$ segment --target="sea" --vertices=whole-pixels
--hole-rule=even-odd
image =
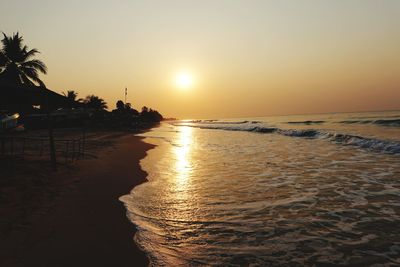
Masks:
[[[308,115],[174,121],[166,122],[144,134],[144,141],[156,145],[141,162],[141,166],[148,174],[148,182],[135,187],[129,194],[121,197],[127,209],[127,215],[138,230],[135,236],[135,243],[148,254],[152,266],[400,266],[400,111],[343,113]]]

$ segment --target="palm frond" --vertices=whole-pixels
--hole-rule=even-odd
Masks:
[[[38,70],[44,74],[47,74],[47,68],[45,64],[42,61],[34,59],[35,60],[32,60],[21,63],[21,67],[25,68],[26,67],[30,68],[34,68]]]
[[[3,45],[3,48],[7,46],[8,45],[9,37],[3,32],[2,31],[3,37],[3,39],[1,41]]]
[[[25,46],[23,50],[22,50],[24,54],[24,61],[28,60],[28,59],[33,57],[37,54],[40,53],[37,49],[33,48],[35,49],[28,50],[26,46]]]
[[[24,79],[23,78],[24,83],[26,79],[24,78],[28,78],[28,79],[38,83],[40,86],[45,87],[45,85],[44,83],[39,77],[37,69],[33,68],[25,68],[21,71],[26,75],[21,75]]]
[[[38,77],[38,72],[35,68],[27,67],[20,70],[23,72],[27,77],[28,75],[28,78],[35,79]]]
[[[90,107],[100,111],[108,108],[107,104],[103,99],[98,97],[94,95],[89,95],[84,99],[84,103],[88,105]]]
[[[22,45],[23,39],[21,35],[20,37],[18,32],[12,36],[9,37],[3,33],[5,37],[2,41],[3,45],[3,51],[7,56],[10,60],[15,61],[17,62],[22,60],[23,58],[23,54],[24,54]]]
[[[77,98],[78,93],[73,90],[69,90],[66,92],[62,92],[63,95],[69,99],[73,101],[76,101],[76,96]]]

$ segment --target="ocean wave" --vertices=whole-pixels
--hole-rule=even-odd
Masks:
[[[296,137],[316,137],[321,134],[319,131],[310,129],[302,130],[290,129],[292,130],[285,130],[279,129],[278,132],[283,135],[287,136]]]
[[[262,123],[259,121],[250,121],[246,120],[242,121],[228,121],[210,120],[194,120],[190,121],[186,121],[183,123],[190,123],[207,124],[220,124],[224,125],[247,124],[255,124]]]
[[[338,123],[351,124],[369,124],[373,122],[373,120],[343,120],[345,121],[341,121]]]
[[[374,120],[374,124],[384,125],[393,126],[400,126],[400,119],[380,119],[375,121]]]
[[[248,124],[240,125],[206,124],[189,124],[191,125],[184,125],[197,128],[217,130],[238,131],[242,131],[260,133],[271,134],[275,133],[290,137],[295,137],[317,139],[325,139],[338,144],[349,146],[354,146],[373,151],[394,154],[400,154],[400,142],[396,141],[383,140],[374,138],[371,138],[348,134],[334,133],[311,129],[283,129],[272,127],[253,126]]]
[[[313,120],[307,120],[305,121],[290,121],[286,123],[291,124],[304,124],[308,125],[313,124],[322,124],[326,122],[322,120],[311,121]]]
[[[272,133],[278,131],[278,128],[270,127],[255,127],[250,130],[250,131],[254,132],[263,133]]]
[[[340,121],[340,123],[349,124],[372,124],[384,126],[389,126],[400,127],[400,119],[380,119],[376,120],[348,120]]]
[[[396,154],[400,154],[400,142],[383,140],[358,136],[354,135],[342,134],[333,133],[335,134],[328,133],[330,134],[326,134],[328,139],[337,143],[345,145],[350,145],[375,151]]]
[[[369,138],[355,135],[347,134],[336,133],[324,132],[316,130],[282,130],[277,131],[286,136],[299,137],[304,137],[313,138],[326,139],[332,142],[343,145],[350,146],[354,146],[373,151],[394,154],[400,154],[400,142],[394,141],[384,140],[373,138]]]
[[[256,132],[261,133],[272,133],[277,131],[280,129],[273,127],[265,127],[249,125],[249,124],[245,125],[241,125],[239,126],[234,124],[232,125],[226,124],[228,125],[220,124],[209,124],[201,125],[203,124],[193,125],[186,125],[188,124],[182,125],[176,125],[178,126],[188,126],[196,128],[205,129],[217,130],[238,131]]]

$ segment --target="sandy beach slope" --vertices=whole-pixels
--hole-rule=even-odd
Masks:
[[[82,160],[75,165],[73,171],[55,173],[53,179],[63,179],[75,181],[71,190],[67,189],[55,202],[51,209],[42,216],[35,220],[28,230],[23,231],[18,235],[3,235],[4,238],[1,243],[2,254],[1,266],[148,266],[148,260],[145,255],[135,244],[133,239],[135,228],[127,218],[125,208],[118,198],[122,195],[129,193],[134,186],[146,181],[146,174],[140,167],[139,162],[153,146],[142,141],[140,137],[132,135],[127,135],[118,138],[113,148],[101,152],[97,159]]]

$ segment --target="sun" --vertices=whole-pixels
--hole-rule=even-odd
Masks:
[[[192,87],[193,85],[193,77],[190,73],[186,72],[181,72],[176,75],[175,82],[178,88],[183,89],[188,89]]]

